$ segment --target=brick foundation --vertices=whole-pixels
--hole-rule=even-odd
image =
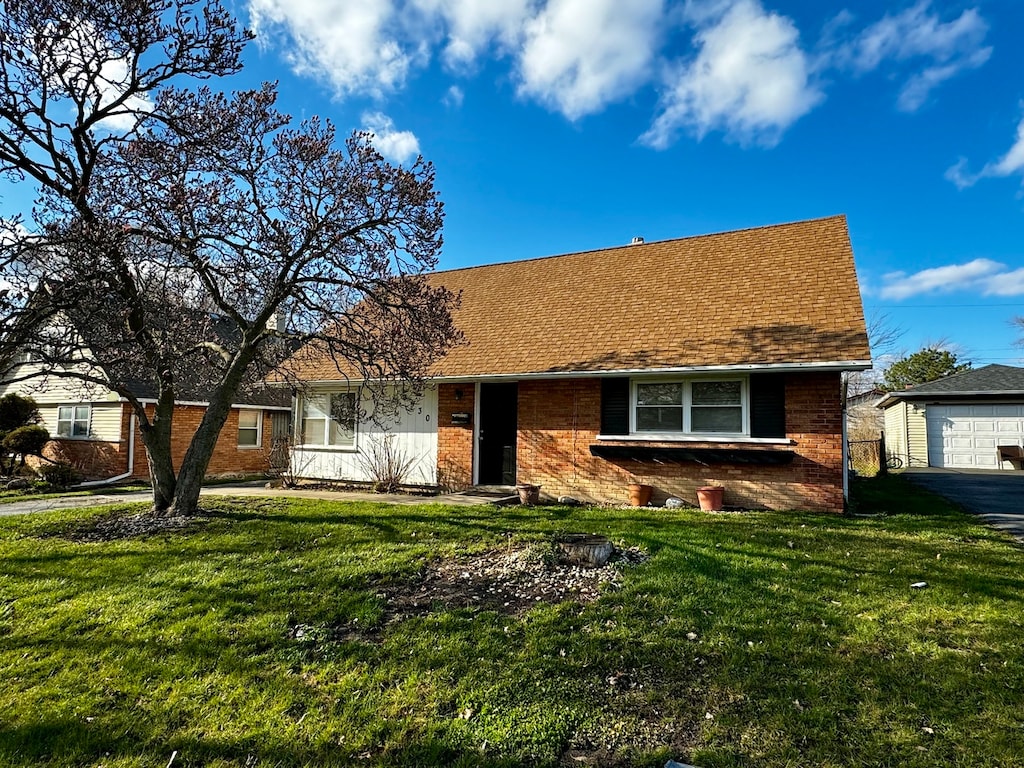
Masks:
[[[591,456],[590,448],[599,433],[601,386],[599,379],[536,380],[520,381],[518,399],[517,482],[538,483],[549,496],[570,495],[587,501],[623,503],[628,501],[628,483],[637,482],[653,485],[655,504],[675,495],[696,504],[696,488],[710,484],[724,485],[726,505],[750,508],[805,509],[841,512],[843,508],[842,481],[842,434],[839,373],[833,373],[789,374],[786,384],[786,424],[791,446],[764,446],[764,450],[789,449],[795,453],[792,463],[779,465],[737,464],[702,464],[692,461],[663,464],[632,460],[614,460]],[[467,485],[472,473],[473,426],[451,426],[452,411],[473,411],[473,386],[444,384],[439,387],[439,475],[448,472]],[[463,391],[463,399],[456,402],[453,392],[457,386]],[[749,444],[734,444],[745,449],[758,448]],[[707,447],[730,447],[719,443]]]

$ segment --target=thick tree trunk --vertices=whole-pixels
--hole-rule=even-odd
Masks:
[[[172,390],[161,392],[152,420],[140,419],[140,431],[147,455],[153,494],[153,509],[158,512],[165,512],[171,509],[176,491],[177,481],[173,463],[171,435],[173,423],[174,395]]]
[[[174,494],[172,509],[175,514],[187,516],[196,514],[202,484],[220,434],[229,414],[246,368],[253,357],[251,347],[236,358],[221,383],[213,393],[199,426],[192,438],[183,459]]]

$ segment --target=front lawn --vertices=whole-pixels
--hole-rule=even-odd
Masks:
[[[703,766],[1024,766],[1024,550],[895,477],[861,481],[859,511],[888,514],[854,519],[803,513],[704,514],[686,510],[400,507],[303,501],[203,499],[211,516],[192,528],[97,542],[132,525],[110,523],[111,508],[1,519],[0,530],[0,764],[15,766],[167,766],[183,766],[664,765],[668,758]],[[618,587],[606,585],[595,602],[514,602],[476,579],[479,562],[503,562],[527,545],[532,565],[549,561],[544,544],[554,533],[602,532],[621,545],[641,547],[651,558],[619,567]],[[440,574],[464,589],[428,590]],[[142,506],[117,509],[123,518]]]

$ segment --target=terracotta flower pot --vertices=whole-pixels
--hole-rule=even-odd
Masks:
[[[532,484],[520,484],[516,486],[520,499],[520,503],[524,505],[537,505],[539,502],[539,494],[541,486]]]
[[[629,493],[630,505],[638,507],[646,506],[650,501],[653,491],[653,487],[649,485],[635,483],[629,485]]]
[[[696,489],[696,492],[701,511],[717,511],[723,509],[724,488],[720,486],[709,486]]]

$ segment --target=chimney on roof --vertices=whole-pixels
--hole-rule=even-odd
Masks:
[[[645,242],[643,237],[641,236],[634,236],[632,239],[631,244],[633,245],[642,244]]]

